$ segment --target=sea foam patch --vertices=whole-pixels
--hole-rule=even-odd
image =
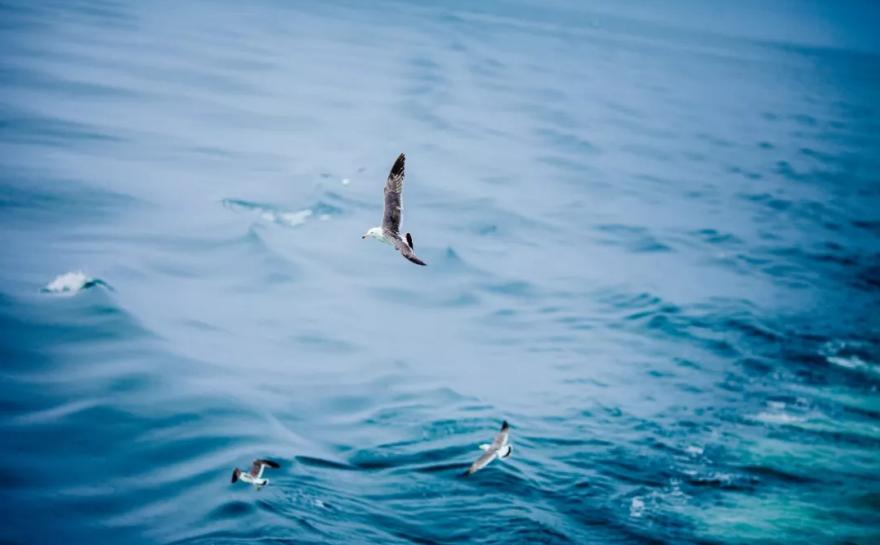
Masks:
[[[339,213],[339,209],[333,206],[319,203],[313,207],[300,210],[287,210],[276,206],[237,199],[224,199],[222,202],[223,206],[230,210],[253,213],[264,221],[277,224],[286,227],[298,227],[315,218],[326,220],[332,216]]]
[[[58,276],[41,289],[44,293],[73,295],[82,290],[91,288],[100,285],[107,287],[110,286],[100,279],[93,278],[80,271],[75,271],[62,274]]]
[[[846,341],[842,340],[834,340],[825,343],[819,350],[820,354],[825,358],[827,362],[838,367],[855,371],[877,375],[880,375],[880,368],[870,360],[868,355],[872,352],[871,346],[864,342],[850,340]]]

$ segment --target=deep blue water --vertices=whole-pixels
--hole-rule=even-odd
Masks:
[[[880,68],[876,6],[849,2],[627,2],[570,5],[535,2],[337,2],[0,2],[0,543],[713,543],[879,543],[880,527]],[[387,247],[359,237],[381,219],[382,185],[400,151],[408,153],[404,222],[428,268],[413,266]],[[512,423],[513,456],[467,479],[460,476],[504,418]],[[232,467],[269,457],[284,464],[260,492],[228,483]],[[56,277],[82,271],[94,284],[59,294]]]

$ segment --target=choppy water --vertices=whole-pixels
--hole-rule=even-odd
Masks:
[[[669,11],[648,2],[570,7],[539,2],[424,5],[417,3],[124,3],[96,2],[0,2],[0,432],[0,541],[19,543],[226,543],[252,541],[310,543],[875,543],[880,541],[880,113],[880,60],[870,40],[877,10],[809,3],[681,4]],[[386,247],[359,237],[381,217],[381,184],[400,151],[408,153],[405,226],[429,268],[415,267]],[[512,423],[513,457],[466,480],[459,475],[505,417]],[[259,456],[284,463],[261,492],[229,484],[230,471]]]

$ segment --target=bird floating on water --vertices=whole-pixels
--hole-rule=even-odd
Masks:
[[[248,483],[253,484],[256,489],[269,484],[269,479],[261,478],[265,467],[275,468],[276,469],[280,467],[279,463],[266,459],[258,459],[253,461],[251,468],[249,472],[244,472],[238,468],[234,468],[232,475],[231,482],[234,483],[239,480]]]
[[[393,165],[388,177],[384,190],[385,205],[382,226],[369,229],[362,237],[362,239],[372,238],[393,246],[408,260],[416,264],[426,266],[425,262],[418,258],[414,253],[412,236],[407,232],[404,238],[399,232],[402,212],[402,195],[405,172],[405,155],[401,153]]]
[[[509,433],[509,426],[506,420],[502,424],[501,428],[491,444],[481,444],[479,448],[486,452],[467,469],[466,475],[470,475],[478,471],[483,468],[496,458],[502,460],[510,456],[513,447],[508,443]]]

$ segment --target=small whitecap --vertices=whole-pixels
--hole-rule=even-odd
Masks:
[[[350,180],[349,178],[345,178],[341,180],[342,185],[346,186],[350,184]]]
[[[832,356],[826,357],[827,361],[832,364],[841,367],[854,370],[869,371],[876,371],[869,362],[867,362],[858,356],[854,355],[849,357],[844,357]]]
[[[290,227],[297,227],[304,224],[315,212],[311,209],[306,209],[298,211],[288,211],[278,208],[247,201],[232,199],[224,199],[222,202],[225,207],[234,210],[255,212],[264,221]]]
[[[295,227],[304,224],[308,218],[312,215],[312,211],[308,209],[298,211],[296,212],[286,212],[278,214],[278,223],[282,223],[292,227]]]
[[[754,416],[753,419],[768,424],[790,424],[803,421],[802,418],[783,412],[763,412]]]
[[[58,276],[44,287],[42,291],[47,293],[72,295],[80,291],[94,286],[103,282],[90,277],[81,271],[75,271],[66,273]]]
[[[633,497],[630,504],[630,517],[636,518],[640,518],[644,512],[645,506],[644,500],[640,497]]]
[[[704,451],[703,447],[692,445],[690,445],[685,448],[686,453],[692,456],[701,456]]]

